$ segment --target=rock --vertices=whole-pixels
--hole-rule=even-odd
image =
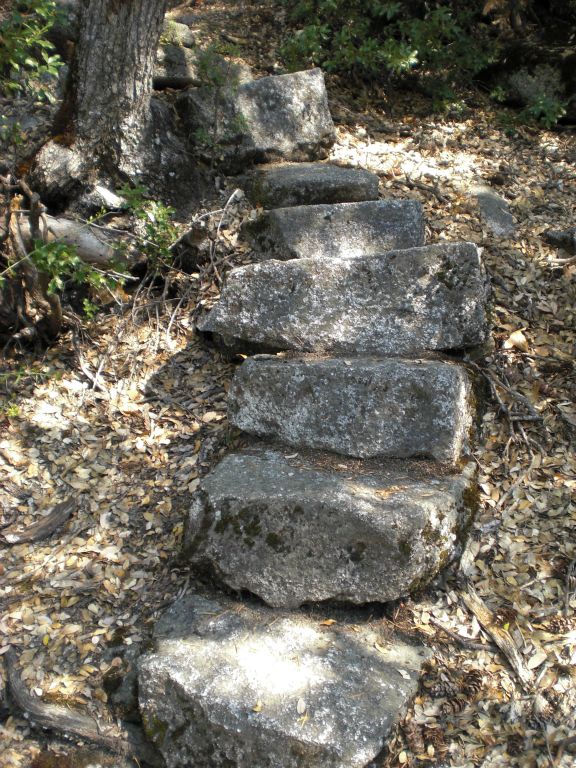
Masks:
[[[263,355],[246,360],[236,373],[229,390],[229,418],[232,424],[251,434],[280,440],[296,447],[320,449],[361,458],[377,457],[428,457],[443,462],[456,462],[466,449],[473,416],[471,385],[466,371],[462,366],[444,361],[358,358],[354,359],[284,359]]]
[[[252,71],[247,65],[231,62],[217,53],[204,51],[198,48],[189,48],[169,43],[165,43],[158,49],[153,81],[154,88],[158,90],[166,88],[182,88],[192,85],[198,86],[210,84],[216,82],[231,82],[240,83],[247,82],[253,79]]]
[[[140,705],[147,734],[161,750],[168,768],[343,768],[365,767],[381,750],[390,731],[417,690],[418,672],[430,653],[421,645],[406,645],[393,637],[384,641],[375,630],[359,626],[345,618],[330,626],[321,625],[327,614],[293,615],[241,603],[192,595],[176,603],[156,626],[156,649],[141,660],[139,677]]]
[[[474,191],[482,217],[486,225],[495,236],[508,237],[513,236],[516,232],[516,225],[507,201],[488,187],[483,185],[474,187]]]
[[[424,245],[425,233],[424,220],[421,204],[414,200],[384,199],[386,200],[281,208],[267,212],[244,227],[244,231],[263,259],[280,259],[328,257],[335,258],[355,258],[381,254],[389,250],[415,247]]]
[[[379,180],[377,175],[366,170],[341,167],[324,163],[300,163],[294,164],[277,165],[257,169],[243,180],[243,185],[248,197],[253,203],[268,208],[328,203],[353,202],[378,199],[378,190]]]
[[[333,471],[301,457],[291,456],[289,461],[277,452],[268,451],[258,455],[247,453],[227,456],[202,482],[191,507],[185,539],[185,559],[193,565],[205,567],[233,590],[249,590],[274,607],[294,608],[311,601],[336,600],[360,604],[396,600],[427,584],[453,557],[461,533],[470,520],[473,470],[471,463],[465,472],[453,475],[428,475],[419,463],[400,462],[361,474],[340,463]]]
[[[487,285],[478,250],[472,243],[434,245],[350,260],[320,259],[296,259],[285,262],[271,260],[233,270],[229,274],[219,302],[198,326],[201,331],[214,334],[229,348],[239,351],[277,351],[281,350],[320,351],[331,354],[394,355],[419,354],[426,350],[454,350],[483,344],[489,334],[486,313]]]
[[[195,137],[196,150],[219,160],[224,168],[231,171],[240,171],[253,162],[266,162],[278,159],[302,161],[325,157],[336,137],[329,110],[323,75],[320,69],[278,76],[269,76],[233,87],[191,89],[181,96],[177,103],[184,129]]]
[[[164,21],[160,42],[164,44],[193,48],[196,44],[196,40],[195,36],[190,29],[188,25],[175,20],[174,18],[166,17]]]
[[[565,230],[548,230],[542,234],[542,238],[550,245],[554,247],[561,248],[571,255],[576,255],[576,227],[572,227]]]

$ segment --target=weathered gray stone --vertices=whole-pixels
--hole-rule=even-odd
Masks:
[[[363,768],[380,752],[394,722],[401,717],[410,698],[416,693],[418,674],[429,653],[423,646],[406,644],[380,636],[375,622],[370,629],[343,619],[329,627],[320,624],[327,614],[300,616],[221,599],[215,600],[193,595],[176,603],[156,626],[156,649],[141,659],[139,680],[140,704],[146,731],[162,752],[168,768]]]
[[[219,159],[227,170],[241,170],[252,162],[267,162],[278,159],[295,160],[309,160],[325,157],[336,136],[329,110],[323,75],[319,68],[308,71],[278,76],[265,77],[236,87],[190,89],[178,101],[178,107],[184,126],[194,137],[198,152],[204,146],[206,153]]]
[[[430,457],[443,462],[457,462],[466,447],[472,420],[471,384],[466,371],[462,366],[444,361],[358,358],[354,359],[284,359],[268,356],[257,356],[246,360],[236,373],[229,391],[229,419],[234,425],[251,434],[280,440],[293,446],[320,449],[362,458],[379,456],[396,457]]]
[[[165,43],[158,48],[154,71],[153,84],[156,89],[170,88],[181,88],[191,85],[199,86],[206,85],[209,77],[213,81],[218,80],[224,83],[241,83],[250,81],[254,78],[248,65],[239,64],[229,61],[224,57],[213,52],[209,53],[198,48],[190,48],[171,43]]]
[[[428,583],[455,554],[460,534],[471,518],[470,504],[473,470],[471,463],[463,473],[444,475],[423,470],[423,462],[400,462],[361,474],[341,464],[335,470],[319,469],[308,459],[291,455],[288,461],[278,452],[268,451],[260,454],[247,453],[227,456],[202,482],[192,504],[185,539],[185,560],[208,569],[234,590],[250,590],[274,607],[294,608],[306,602],[330,599],[358,603],[395,600]]]
[[[257,169],[243,180],[244,189],[252,202],[267,208],[317,204],[333,204],[343,202],[355,202],[378,199],[379,180],[377,175],[363,169],[347,168],[324,163],[301,163],[278,165]]]
[[[335,258],[356,258],[380,254],[393,249],[400,249],[423,246],[425,237],[424,219],[421,204],[415,200],[384,199],[386,200],[281,208],[269,211],[244,227],[244,231],[263,259],[280,259],[328,257]]]
[[[506,200],[492,190],[491,188],[484,185],[477,185],[473,190],[477,200],[481,215],[487,227],[494,235],[504,237],[509,237],[515,234],[516,230],[516,225],[508,204]]]
[[[187,24],[183,23],[168,15],[167,15],[164,21],[161,37],[161,43],[193,48],[196,44],[196,37]]]
[[[365,354],[394,355],[419,354],[426,350],[449,350],[475,346],[484,342],[489,334],[486,313],[487,284],[477,248],[470,242],[427,246],[351,260],[319,259],[298,259],[285,262],[269,261],[236,269],[229,274],[219,302],[199,324],[200,331],[216,334],[225,345],[236,350],[276,351],[281,350],[320,351],[331,354]]]

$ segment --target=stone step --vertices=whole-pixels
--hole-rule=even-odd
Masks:
[[[459,474],[439,474],[437,466],[424,462],[396,462],[383,466],[378,462],[364,462],[358,472],[357,462],[342,463],[341,457],[291,455],[287,457],[276,451],[252,451],[227,456],[202,482],[191,508],[185,538],[184,559],[196,567],[205,568],[232,589],[251,591],[273,607],[295,608],[306,602],[333,600],[362,604],[374,601],[384,602],[399,599],[426,585],[456,555],[462,534],[472,517],[474,501],[472,463]]]
[[[155,89],[176,88],[185,88],[191,85],[197,86],[206,82],[208,78],[225,82],[244,83],[253,80],[253,75],[249,67],[244,64],[237,64],[214,52],[208,53],[197,47],[185,47],[181,42],[162,42],[158,48],[153,75],[153,85]],[[189,28],[183,27],[186,31],[190,32]]]
[[[328,626],[326,613],[295,615],[227,600],[190,595],[175,604],[157,624],[155,649],[141,659],[139,671],[139,698],[146,732],[165,757],[167,768],[263,768],[364,768],[381,751],[394,723],[403,715],[410,699],[416,693],[418,676],[430,652],[423,645],[402,643],[393,636],[384,638],[377,619],[360,627],[356,616],[351,620],[338,616],[338,622]]]
[[[315,259],[299,259],[286,262],[269,261],[236,269],[229,274],[219,302],[198,327],[203,332],[215,334],[224,345],[236,351],[275,351],[284,350],[317,351],[329,354],[398,355],[420,354],[428,350],[456,350],[481,344],[488,338],[488,324],[486,315],[487,283],[476,246],[470,243],[432,245],[351,260]]]
[[[247,359],[236,372],[229,391],[229,418],[232,424],[251,434],[278,440],[298,448],[313,448],[361,458],[380,457],[425,457],[448,463],[457,462],[467,447],[473,420],[473,398],[470,380],[463,366],[438,360],[414,360],[359,358],[345,359],[286,359],[264,355]]]
[[[377,175],[366,170],[342,167],[325,163],[300,163],[298,164],[285,164],[259,168],[240,180],[240,184],[253,204],[268,208],[318,204],[332,204],[344,202],[355,202],[378,199],[379,180]]]
[[[345,259],[378,255],[390,250],[416,247],[424,244],[425,238],[424,216],[421,204],[415,200],[384,199],[383,200],[327,205],[296,206],[271,210],[244,226],[243,231],[262,259],[275,259],[312,258],[325,257]]]
[[[177,107],[185,131],[193,137],[196,151],[204,151],[207,157],[218,158],[225,170],[240,172],[253,162],[268,162],[280,159],[300,161],[325,158],[335,139],[335,130],[329,110],[323,74],[319,68],[291,74],[265,77],[238,85],[190,89],[178,98]]]

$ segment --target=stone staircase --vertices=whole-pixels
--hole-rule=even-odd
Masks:
[[[360,606],[396,600],[427,584],[457,555],[474,510],[475,486],[473,466],[466,460],[475,430],[474,382],[457,355],[487,340],[486,281],[477,249],[472,243],[425,245],[423,212],[416,201],[377,199],[377,178],[365,171],[307,162],[262,167],[242,179],[245,190],[269,210],[245,229],[260,262],[231,271],[218,305],[199,323],[199,330],[231,351],[252,354],[237,371],[229,392],[229,420],[249,437],[246,448],[223,459],[202,482],[189,512],[183,554],[193,569],[209,573],[226,591],[190,595],[177,602],[157,624],[155,648],[140,660],[140,706],[147,731],[170,766],[265,768],[360,768],[372,764],[417,688],[420,667],[429,655],[426,647],[382,634]],[[316,71],[242,85],[242,99],[250,98],[249,117],[289,92],[289,81],[313,80],[305,95],[319,92]],[[289,104],[309,106],[305,99],[285,99],[282,113],[297,151],[314,143],[308,131],[299,139],[294,111],[286,118]],[[327,126],[325,98],[321,93],[311,112],[318,125]],[[264,131],[253,134],[249,158],[274,159],[256,147]],[[231,589],[261,598],[231,599]],[[189,105],[208,98],[202,93],[186,97]],[[274,137],[275,158],[286,137]]]

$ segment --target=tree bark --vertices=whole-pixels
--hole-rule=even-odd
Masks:
[[[149,130],[151,118],[150,102],[154,61],[168,0],[82,0],[79,24],[79,36],[71,69],[71,128],[76,140],[89,148],[100,161],[111,162],[130,173],[138,171],[138,155]]]
[[[165,114],[151,108],[153,66],[165,12],[170,4],[169,0],[80,0],[78,39],[70,69],[64,101],[56,119],[53,139],[44,146],[36,156],[32,172],[32,183],[46,202],[52,203],[60,197],[67,201],[101,183],[108,187],[122,180],[141,178],[160,158],[158,132],[165,140],[168,122]]]

